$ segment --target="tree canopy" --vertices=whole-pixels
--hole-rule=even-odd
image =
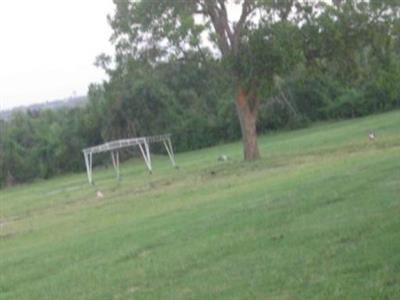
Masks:
[[[262,92],[271,92],[276,84],[276,78],[285,76],[305,61],[308,65],[319,64],[319,68],[326,67],[342,80],[360,80],[360,73],[358,67],[362,58],[358,51],[378,51],[374,55],[378,57],[390,51],[368,46],[383,44],[383,48],[388,47],[394,41],[392,24],[397,20],[399,5],[394,1],[343,1],[337,0],[330,4],[324,1],[266,0],[244,0],[240,1],[218,0],[157,0],[149,1],[115,0],[116,12],[109,19],[113,32],[112,40],[115,45],[116,53],[115,62],[118,68],[124,68],[131,59],[139,60],[144,59],[153,64],[187,57],[189,52],[197,52],[199,58],[211,56],[222,61],[225,71],[230,77],[235,93],[235,103],[243,140],[245,159],[251,160],[259,157],[256,139],[256,127]],[[110,60],[102,57],[103,63]],[[328,66],[330,59],[335,63]]]

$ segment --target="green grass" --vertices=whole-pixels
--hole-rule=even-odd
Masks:
[[[177,155],[180,170],[172,170],[166,157],[159,156],[154,159],[154,175],[147,175],[143,161],[131,160],[122,165],[123,181],[115,182],[112,168],[99,168],[94,173],[97,187],[106,197],[96,199],[95,189],[87,184],[85,174],[64,176],[0,191],[0,299],[12,300],[79,299],[336,299],[400,299],[400,111],[344,122],[319,124],[307,129],[261,136],[259,142],[263,159],[250,163],[241,162],[241,144],[235,143]],[[375,129],[378,139],[370,143],[367,138],[368,129]],[[233,159],[223,164],[215,159],[221,154],[228,154]]]

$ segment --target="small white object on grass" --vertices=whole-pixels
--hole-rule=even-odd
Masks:
[[[98,199],[99,198],[103,198],[104,196],[102,192],[101,191],[97,191],[96,195]]]
[[[368,135],[368,139],[371,141],[375,140],[376,136],[374,132],[372,131],[370,131]]]
[[[223,154],[218,157],[218,161],[225,161],[229,160],[229,157],[227,155]]]

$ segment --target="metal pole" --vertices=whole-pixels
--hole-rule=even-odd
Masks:
[[[172,146],[169,139],[166,141],[167,140],[163,140],[163,143],[169,156],[171,162],[174,167],[176,167],[176,163],[174,158],[173,149],[172,151]]]
[[[111,156],[113,164],[116,174],[118,181],[120,177],[119,166],[119,152],[117,152],[111,151]]]
[[[88,157],[87,153],[84,153],[85,164],[87,173],[88,181],[90,185],[91,183],[91,179],[89,165]]]
[[[145,147],[148,160],[149,167],[150,171],[150,173],[152,173],[151,158],[150,152],[149,145],[146,139],[145,140]]]
[[[140,142],[139,144],[138,144],[142,154],[145,161],[145,163],[150,173],[152,172],[151,166],[148,161],[146,154]]]
[[[92,168],[93,154],[94,153],[90,152],[89,157],[89,166],[90,174],[90,178],[89,180],[90,184],[93,184],[92,175]]]
[[[119,157],[119,153],[117,150],[116,155],[117,171],[117,177],[119,181],[120,179],[120,170]]]

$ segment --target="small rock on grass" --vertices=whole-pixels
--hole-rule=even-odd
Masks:
[[[228,161],[230,159],[229,156],[228,156],[224,154],[223,154],[219,156],[217,160],[220,161]]]

